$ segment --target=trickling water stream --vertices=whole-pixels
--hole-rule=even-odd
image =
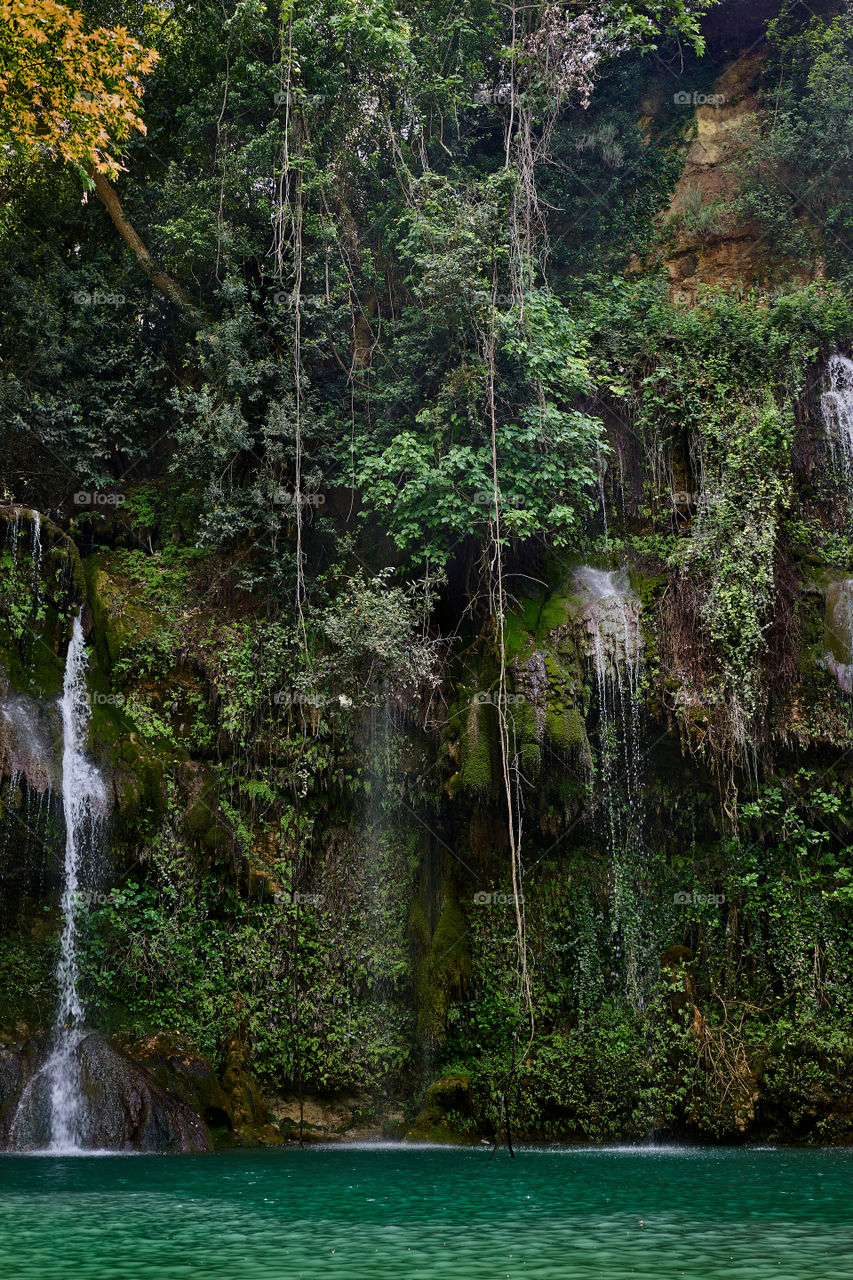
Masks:
[[[596,682],[599,723],[599,775],[606,842],[613,876],[613,906],[617,954],[622,950],[628,991],[635,1004],[642,1004],[636,931],[636,879],[643,849],[643,808],[640,741],[640,683],[642,652],[639,603],[630,591],[626,574],[583,566],[575,570],[574,583],[584,603],[580,617],[587,636],[587,650]]]
[[[849,484],[853,484],[853,361],[839,352],[828,358],[824,375],[821,408],[834,469],[839,478],[845,478]]]
[[[639,689],[642,649],[639,604],[630,592],[625,576],[616,571],[607,571],[584,566],[575,571],[575,584],[584,600],[582,618],[588,638],[588,648],[597,684],[602,743],[602,768],[606,787],[615,782],[620,760],[629,799],[636,800],[639,792],[639,724],[640,708]]]
[[[81,1103],[78,1048],[84,1037],[84,1011],[79,991],[78,924],[84,868],[94,855],[102,813],[106,805],[106,791],[102,777],[85,753],[90,710],[86,681],[87,654],[80,615],[75,618],[67,655],[60,708],[63,738],[61,791],[65,828],[64,882],[61,904],[63,918],[57,974],[59,997],[51,1054],[23,1093],[11,1132],[12,1144],[32,1131],[32,1109],[38,1109],[39,1096],[46,1088],[49,1096],[49,1150],[57,1153],[80,1150],[79,1122]]]
[[[84,1012],[79,993],[79,969],[77,949],[81,870],[85,860],[93,854],[98,825],[106,802],[103,779],[84,753],[90,714],[86,677],[87,657],[80,615],[75,619],[66,662],[61,710],[63,729],[62,798],[66,828],[65,877],[62,899],[63,925],[57,971],[59,1002],[56,1028],[57,1044],[47,1068],[51,1084],[52,1119],[51,1147],[54,1151],[78,1147],[77,1121],[80,1091],[75,1075],[75,1051],[82,1037]]]
[[[39,609],[41,589],[41,577],[43,553],[41,539],[41,526],[40,513],[34,509],[33,514],[32,552],[33,588],[33,593],[36,615]]]
[[[827,589],[824,629],[825,663],[841,690],[848,695],[853,694],[853,578],[846,578],[830,584]]]

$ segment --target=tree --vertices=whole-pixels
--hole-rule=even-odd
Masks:
[[[0,0],[0,142],[4,147],[68,161],[95,174],[116,176],[122,168],[119,157],[120,145],[134,132],[146,132],[139,112],[143,77],[154,66],[158,55],[131,38],[125,27],[99,28],[86,33],[82,14],[50,0]]]

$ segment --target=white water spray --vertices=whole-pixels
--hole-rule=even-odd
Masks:
[[[41,585],[41,576],[43,553],[41,539],[41,531],[40,512],[33,510],[33,519],[32,562],[33,578],[33,593],[37,615],[40,603]]]
[[[599,719],[599,763],[606,837],[613,874],[614,919],[622,932],[629,991],[636,1005],[642,1005],[632,904],[636,895],[636,880],[643,853],[643,796],[640,773],[640,683],[642,652],[639,603],[630,592],[626,578],[619,573],[585,566],[576,569],[573,582],[585,602],[581,616],[587,635],[587,649],[596,679]]]
[[[60,703],[63,731],[62,799],[66,828],[65,861],[65,880],[61,904],[64,919],[57,972],[59,999],[56,1028],[57,1043],[49,1065],[52,1107],[51,1148],[56,1151],[77,1148],[77,1123],[80,1093],[74,1065],[76,1048],[81,1038],[84,1012],[79,993],[79,966],[77,950],[81,871],[84,861],[93,854],[93,841],[106,798],[103,781],[85,753],[90,710],[86,679],[87,655],[80,615],[75,619],[66,661],[62,699]]]
[[[853,695],[853,577],[831,583],[827,590],[824,630],[825,653],[824,658],[826,667],[834,677],[840,689],[848,695]]]
[[[77,1049],[84,1036],[84,1010],[79,991],[78,930],[81,878],[95,854],[101,816],[106,808],[106,791],[101,775],[85,754],[90,712],[86,678],[87,655],[80,614],[75,619],[67,655],[60,708],[63,738],[61,796],[66,829],[63,890],[61,902],[63,917],[57,973],[59,999],[51,1054],[23,1092],[11,1132],[11,1145],[16,1147],[20,1129],[25,1132],[31,1119],[30,1109],[43,1089],[47,1091],[50,1107],[50,1153],[67,1153],[81,1150],[80,1121],[82,1106]]]
[[[824,388],[821,395],[821,408],[834,469],[838,477],[846,479],[849,485],[853,486],[853,361],[847,357],[837,353],[828,358],[824,375]]]

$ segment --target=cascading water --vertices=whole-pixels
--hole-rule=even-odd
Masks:
[[[54,849],[55,799],[59,792],[59,770],[54,747],[58,729],[57,708],[7,689],[0,703],[0,776],[9,777],[3,792],[3,805],[0,831],[0,918],[9,923],[20,909],[21,899],[29,893],[43,891],[49,854]]]
[[[853,486],[853,360],[839,353],[829,356],[824,374],[821,407],[829,447],[836,475],[846,480],[849,486]]]
[[[607,571],[584,566],[575,571],[575,583],[584,601],[582,618],[588,638],[588,648],[596,679],[602,732],[613,750],[604,752],[608,760],[601,762],[605,775],[614,778],[620,754],[624,769],[625,785],[631,799],[636,800],[639,793],[639,734],[640,706],[639,689],[642,649],[639,604],[630,593],[626,579],[616,571]]]
[[[23,1093],[11,1131],[11,1145],[33,1131],[33,1117],[46,1090],[49,1103],[49,1125],[48,1150],[59,1153],[81,1150],[80,1129],[81,1093],[77,1050],[84,1037],[84,1011],[79,991],[78,918],[81,901],[80,889],[85,867],[92,860],[97,846],[98,831],[106,804],[106,790],[101,775],[87,757],[85,749],[90,713],[86,679],[87,656],[80,614],[75,619],[67,655],[60,706],[63,740],[61,790],[65,829],[64,881],[61,905],[63,917],[57,973],[59,1000],[50,1055]]]
[[[9,522],[7,533],[7,541],[10,548],[13,566],[17,566],[18,548],[20,525],[20,512],[16,509],[14,513],[13,520]]]
[[[41,592],[41,577],[43,553],[41,539],[41,524],[40,513],[34,509],[33,514],[32,555],[33,587],[33,595],[35,603],[35,610],[37,615],[39,609]]]
[[[848,695],[853,694],[853,578],[846,578],[830,584],[827,589],[824,629],[825,665],[834,677],[840,689]]]
[[[587,649],[596,683],[599,723],[599,774],[606,841],[613,879],[613,903],[616,951],[623,950],[628,991],[636,1004],[642,1004],[636,931],[636,899],[637,877],[643,854],[643,807],[640,741],[640,685],[642,654],[639,601],[631,594],[625,574],[584,566],[576,569],[573,582],[583,602],[580,619],[587,636]]]
[[[63,925],[57,970],[59,1005],[56,1028],[57,1043],[50,1065],[52,1112],[51,1146],[54,1150],[78,1147],[77,1116],[80,1094],[75,1075],[75,1050],[81,1038],[84,1012],[79,993],[79,970],[77,948],[81,868],[87,857],[91,857],[106,796],[102,778],[85,753],[90,710],[86,680],[87,657],[80,615],[74,621],[66,663],[61,709],[63,732],[62,799],[66,827],[65,880],[62,899]]]

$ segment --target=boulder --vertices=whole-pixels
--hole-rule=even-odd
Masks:
[[[220,1084],[208,1059],[178,1039],[173,1039],[162,1032],[126,1046],[126,1053],[153,1075],[162,1088],[186,1103],[213,1129],[234,1129],[234,1112],[232,1103]]]
[[[471,1140],[473,1136],[474,1097],[469,1076],[455,1073],[435,1081],[428,1089],[420,1112],[405,1136],[407,1142],[422,1142],[458,1144]],[[471,1132],[463,1132],[460,1127],[460,1121],[471,1118]]]
[[[81,1099],[77,1121],[77,1141],[83,1149],[146,1152],[199,1152],[211,1150],[211,1138],[204,1123],[187,1102],[164,1089],[151,1072],[111,1044],[99,1033],[83,1034],[71,1052],[70,1070]],[[16,1150],[43,1150],[49,1146],[51,1134],[51,1078],[47,1069],[53,1045],[46,1042],[15,1047],[0,1052],[0,1148]]]
[[[284,1140],[280,1131],[270,1123],[269,1112],[259,1085],[251,1073],[245,1048],[241,1040],[235,1036],[227,1042],[225,1067],[222,1076],[222,1088],[230,1105],[235,1132],[241,1142],[265,1145],[280,1145]]]

